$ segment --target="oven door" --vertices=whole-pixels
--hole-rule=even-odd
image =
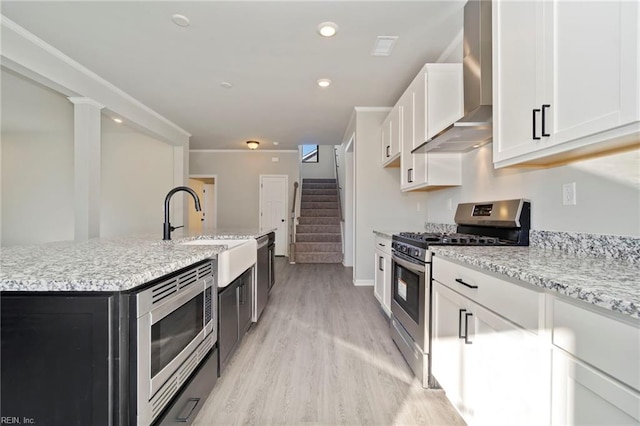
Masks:
[[[423,352],[427,350],[425,346],[426,326],[427,328],[425,306],[427,306],[426,279],[426,264],[418,262],[400,253],[393,251],[392,258],[392,293],[391,310],[393,315],[400,323]]]

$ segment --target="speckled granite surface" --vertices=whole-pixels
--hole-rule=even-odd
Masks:
[[[618,259],[575,254],[537,247],[487,247],[433,246],[432,251],[438,256],[451,258],[482,269],[502,274],[536,286],[555,291],[573,298],[640,319],[640,264]]]
[[[640,263],[640,238],[624,236],[576,233],[530,230],[530,245],[536,247],[563,251],[563,252],[581,255],[588,255],[613,259],[618,259],[636,263]]]
[[[428,223],[426,223],[425,226],[425,232],[440,233],[455,233],[457,229],[457,225],[453,224]]]
[[[173,232],[171,241],[163,241],[156,235],[139,236],[109,239],[94,239],[83,242],[60,242],[37,245],[0,248],[0,291],[122,291],[129,290],[155,279],[213,256],[227,249],[225,245],[181,245],[180,242],[196,239],[244,239],[255,238],[269,232],[248,229],[242,230],[208,230],[199,234]]]
[[[374,230],[373,233],[378,236],[389,239],[391,239],[393,234],[397,233],[399,232],[393,231],[386,231]]]

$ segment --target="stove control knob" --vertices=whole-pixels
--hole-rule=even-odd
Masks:
[[[413,255],[417,257],[420,255],[420,251],[419,249],[415,249]]]

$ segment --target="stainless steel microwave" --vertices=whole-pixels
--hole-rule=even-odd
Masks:
[[[172,400],[213,347],[217,338],[217,321],[216,308],[217,290],[214,277],[215,264],[210,261],[175,275],[144,290],[135,296],[136,318],[136,353],[135,358],[136,390],[136,424],[147,425],[151,424]]]

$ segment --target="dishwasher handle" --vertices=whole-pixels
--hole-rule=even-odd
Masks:
[[[257,248],[259,249],[267,245],[269,240],[269,236],[265,235],[260,237],[257,240]]]

